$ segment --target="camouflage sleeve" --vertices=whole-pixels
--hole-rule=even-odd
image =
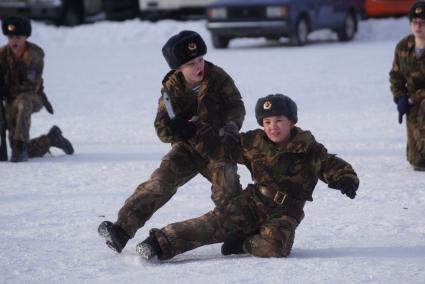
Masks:
[[[6,82],[5,77],[6,76],[5,72],[6,66],[4,63],[2,58],[3,58],[1,50],[0,51],[0,102],[1,104],[2,100],[8,96],[8,89],[5,83]]]
[[[42,75],[44,66],[44,54],[41,50],[37,52],[34,52],[30,54],[26,60],[17,65],[17,70],[19,74],[22,74],[20,79],[20,83],[15,91],[17,94],[22,93],[34,93],[38,94],[41,87],[43,83]]]
[[[157,135],[161,141],[165,143],[169,143],[178,142],[176,138],[175,137],[171,135],[168,125],[170,120],[170,118],[166,110],[165,105],[161,96],[158,101],[157,114],[154,123],[154,125]]]
[[[326,149],[322,144],[315,142],[312,148],[313,153],[314,157],[314,165],[315,163],[319,179],[328,184],[332,184],[339,180],[343,176],[351,178],[357,185],[359,182],[357,175],[352,167],[349,163],[333,154],[329,154]]]
[[[249,165],[249,162],[246,162],[246,161],[243,154],[244,152],[244,142],[245,133],[240,133],[239,137],[239,141],[232,150],[231,153],[231,157],[234,162],[240,164]]]
[[[415,103],[420,103],[421,101],[425,99],[425,89],[418,89],[416,92],[409,97],[412,102],[412,103],[417,104]]]
[[[393,96],[394,103],[395,102],[397,102],[399,98],[405,95],[407,91],[406,84],[406,79],[400,70],[399,59],[399,52],[400,44],[396,47],[395,52],[394,59],[393,61],[392,68],[389,74],[390,76],[390,86]]]
[[[244,119],[246,113],[244,105],[239,91],[235,85],[233,80],[228,76],[224,81],[221,89],[223,93],[224,103],[225,103],[224,110],[225,119],[226,123],[232,121],[238,125],[239,129],[241,128],[243,123]]]

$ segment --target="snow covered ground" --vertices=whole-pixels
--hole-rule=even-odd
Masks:
[[[290,47],[285,44],[261,40],[234,40],[228,50],[213,50],[204,21],[186,22],[162,21],[155,24],[136,20],[119,23],[102,22],[69,29],[34,23],[32,41],[41,45],[46,51],[45,82],[46,91],[55,109],[55,116],[50,116],[44,110],[33,116],[31,135],[36,136],[47,132],[51,125],[58,124],[74,145],[76,153],[71,157],[53,149],[52,155],[17,164],[0,163],[0,283],[306,283],[425,283],[425,173],[414,172],[405,160],[405,126],[397,124],[397,114],[389,89],[388,75],[397,41],[409,33],[408,20],[404,19],[370,20],[361,23],[355,42],[339,43],[331,32],[322,32],[312,35],[312,44],[302,48]],[[314,194],[314,202],[306,205],[306,217],[298,229],[292,255],[286,259],[265,259],[243,256],[221,257],[219,244],[200,248],[163,263],[148,263],[139,259],[134,246],[146,237],[150,228],[200,215],[212,208],[209,183],[203,177],[197,177],[179,190],[172,200],[156,214],[119,255],[108,249],[96,233],[98,224],[105,219],[114,220],[119,209],[138,184],[147,179],[169,147],[156,137],[153,126],[161,81],[168,68],[161,54],[161,46],[171,35],[183,29],[194,29],[204,37],[210,49],[205,58],[224,68],[233,77],[243,96],[248,111],[243,130],[255,129],[254,106],[258,97],[279,91],[291,96],[299,105],[299,126],[312,132],[332,152],[351,162],[359,175],[361,182],[357,199],[351,200],[319,182]],[[244,186],[251,180],[247,169],[239,168]]]

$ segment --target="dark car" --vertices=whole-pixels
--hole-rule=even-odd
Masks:
[[[278,39],[282,37],[288,37],[291,44],[301,46],[307,44],[307,37],[310,32],[321,29],[330,29],[336,32],[339,40],[344,41],[352,40],[357,30],[358,20],[362,14],[364,9],[364,0],[219,0],[208,6],[207,13],[207,27],[211,34],[214,47],[219,48],[227,48],[230,40],[235,38],[246,37],[264,37],[268,39]]]
[[[93,17],[102,12],[103,10],[103,5],[102,0],[22,0],[0,0],[0,17],[3,17],[13,15],[22,15],[36,19],[52,21],[57,24],[61,25],[74,26],[85,22],[89,17]]]
[[[117,21],[121,21],[138,17],[140,13],[139,4],[139,0],[103,0],[105,15],[107,20]]]

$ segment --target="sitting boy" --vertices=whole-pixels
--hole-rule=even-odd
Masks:
[[[332,154],[329,154],[324,146],[316,141],[312,134],[295,126],[297,122],[297,106],[289,97],[279,94],[262,97],[257,102],[255,111],[257,120],[264,130],[259,129],[240,134],[240,146],[234,151],[236,160],[246,165],[251,173],[254,184],[250,184],[241,194],[229,201],[227,206],[215,209],[200,217],[168,225],[161,230],[152,229],[148,238],[137,246],[137,251],[143,258],[150,259],[155,256],[162,261],[182,253],[204,245],[223,242],[222,251],[223,255],[246,253],[261,257],[285,257],[289,255],[294,241],[295,231],[304,216],[303,208],[306,201],[312,201],[312,193],[319,179],[328,184],[330,188],[337,189],[354,200],[359,183],[359,179],[350,164]]]

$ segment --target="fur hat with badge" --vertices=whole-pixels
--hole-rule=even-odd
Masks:
[[[2,30],[4,35],[7,36],[24,36],[29,37],[31,34],[31,24],[29,19],[21,16],[11,16],[4,18],[2,21]]]
[[[296,124],[298,120],[297,113],[297,106],[295,102],[290,98],[282,94],[272,94],[262,98],[259,98],[256,104],[255,111],[256,118],[259,125],[263,126],[263,119],[267,117],[274,116],[278,116],[282,115],[287,117],[290,120]]]
[[[410,9],[409,14],[409,19],[411,22],[414,18],[418,18],[424,20],[425,20],[425,2],[423,1],[419,1],[415,3],[414,3]]]
[[[193,31],[185,30],[171,37],[162,48],[162,52],[168,64],[171,69],[176,69],[180,66],[189,61],[197,57],[205,55],[207,51],[206,45],[204,41],[199,34]]]

